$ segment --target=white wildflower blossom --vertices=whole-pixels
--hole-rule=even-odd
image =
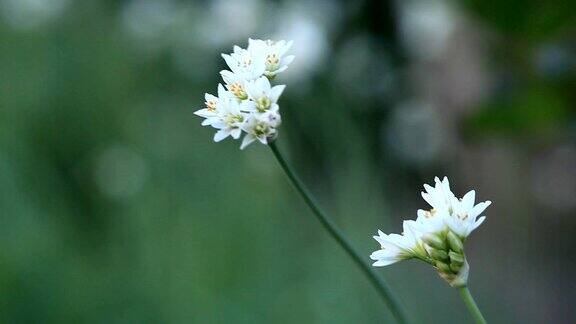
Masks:
[[[193,113],[199,116],[205,118],[205,119],[202,123],[203,126],[211,125],[219,120],[219,113],[222,109],[219,107],[222,105],[221,102],[231,98],[230,93],[226,91],[222,84],[218,84],[218,97],[207,93],[205,95],[205,104],[206,108],[200,109]]]
[[[246,50],[248,49],[243,49],[238,46],[234,46],[234,51],[230,54],[222,54],[222,56],[226,62],[231,71],[247,80],[252,80],[257,78],[264,74],[266,69],[264,52]]]
[[[260,57],[265,57],[265,70],[264,74],[268,77],[272,78],[287,69],[289,64],[293,61],[294,57],[293,55],[284,55],[288,52],[292,45],[292,41],[287,42],[282,40],[277,42],[269,40],[259,40],[249,39],[248,51]]]
[[[220,72],[225,85],[218,84],[218,97],[210,94],[205,95],[206,107],[195,112],[195,114],[205,119],[201,124],[219,129],[213,138],[217,142],[229,137],[237,140],[245,133],[241,146],[242,149],[256,141],[266,145],[276,138],[281,121],[278,100],[285,89],[285,85],[273,85],[269,82],[279,73],[283,72],[293,60],[294,56],[286,54],[293,42],[249,39],[249,44],[247,50],[235,45],[231,54],[221,54],[229,69]]]
[[[268,144],[268,139],[273,138],[276,133],[276,129],[269,123],[267,118],[260,116],[253,115],[247,122],[243,124],[242,129],[247,133],[243,140],[240,148],[243,149],[249,145],[253,142],[257,140],[264,144]]]
[[[247,82],[246,86],[246,90],[249,98],[255,103],[255,111],[261,113],[268,111],[278,111],[279,107],[278,106],[277,101],[284,90],[286,85],[279,85],[272,87],[267,77],[261,77],[256,80]]]
[[[376,251],[371,254],[370,258],[375,261],[372,265],[377,266],[386,266],[402,260],[413,258],[416,255],[420,254],[423,246],[419,237],[412,227],[413,225],[413,221],[404,221],[403,226],[403,232],[401,235],[397,234],[386,234],[379,230],[377,236],[373,236],[376,241],[381,244],[381,249]]]
[[[475,191],[471,190],[460,199],[451,191],[448,179],[445,177],[441,182],[439,178],[435,178],[435,186],[424,185],[425,192],[422,192],[422,197],[433,208],[429,210],[418,210],[416,220],[404,221],[404,231],[402,235],[394,234],[387,235],[379,231],[379,235],[374,237],[381,244],[381,249],[371,254],[371,258],[376,261],[373,266],[385,266],[401,260],[417,258],[434,266],[442,278],[448,281],[450,285],[457,287],[466,285],[469,268],[464,252],[464,242],[471,232],[483,223],[486,217],[480,216],[492,202],[486,201],[475,205]]]
[[[214,136],[214,141],[218,142],[230,136],[235,139],[240,138],[242,129],[241,128],[248,118],[250,116],[244,111],[253,109],[249,107],[254,104],[248,101],[240,102],[232,98],[230,98],[220,102],[220,109],[217,121],[210,124],[211,126],[217,129],[219,129]]]

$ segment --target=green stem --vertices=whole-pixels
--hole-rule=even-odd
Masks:
[[[476,323],[481,324],[485,324],[487,323],[482,314],[476,303],[467,286],[463,286],[458,288],[460,295],[467,307],[472,316],[476,322]]]
[[[308,190],[283,157],[276,146],[275,142],[268,144],[279,163],[295,187],[312,211],[315,216],[329,233],[348,254],[376,288],[393,315],[399,323],[407,323],[406,316],[399,303],[384,280],[379,277],[355,249],[334,222],[322,211],[312,195]]]

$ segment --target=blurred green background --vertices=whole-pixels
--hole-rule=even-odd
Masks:
[[[277,81],[288,85],[280,104],[284,122],[277,142],[316,195],[367,258],[378,245],[371,237],[378,228],[386,232],[400,231],[402,219],[416,218],[416,209],[427,207],[420,197],[422,183],[431,183],[434,176],[449,176],[457,195],[476,188],[478,199],[493,201],[486,223],[466,243],[471,266],[470,286],[490,323],[573,323],[576,319],[576,103],[576,1],[490,1],[299,1],[53,0],[0,0],[0,323],[379,323],[392,320],[386,308],[357,268],[322,229],[287,180],[267,148],[259,144],[239,152],[237,141],[212,142],[213,130],[201,126],[193,111],[202,107],[204,92],[215,92],[224,63],[218,54],[230,51],[234,43],[246,47],[247,37],[294,39],[295,63]],[[426,265],[416,262],[407,262],[378,270],[395,289],[416,323],[465,323],[471,320],[457,294]]]

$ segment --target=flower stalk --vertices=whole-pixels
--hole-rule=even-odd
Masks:
[[[407,318],[397,299],[385,281],[377,275],[353,246],[334,222],[319,206],[315,199],[294,171],[286,161],[276,145],[274,141],[268,144],[276,159],[292,183],[321,224],[346,252],[367,277],[374,286],[394,316],[398,323],[407,323]]]
[[[485,324],[487,323],[485,319],[475,301],[467,286],[463,286],[458,288],[461,297],[472,316],[477,324]]]

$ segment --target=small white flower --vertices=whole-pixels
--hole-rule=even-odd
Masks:
[[[438,177],[435,177],[435,186],[433,187],[427,184],[423,185],[426,191],[421,193],[423,199],[431,205],[433,209],[438,210],[449,210],[452,208],[452,204],[456,199],[450,188],[449,182],[446,176],[441,182]]]
[[[247,81],[245,77],[241,74],[239,74],[226,70],[220,72],[223,79],[226,84],[226,88],[239,100],[245,100],[249,98],[247,94],[245,85]]]
[[[214,141],[218,142],[230,136],[235,139],[237,139],[241,136],[242,128],[241,128],[246,121],[249,115],[243,111],[251,110],[252,102],[246,101],[240,102],[230,97],[229,99],[221,101],[221,104],[218,119],[217,121],[212,123],[212,127],[219,129],[214,136]]]
[[[227,100],[231,98],[230,93],[226,91],[224,87],[220,84],[218,84],[218,97],[207,93],[205,95],[205,102],[206,108],[200,109],[193,113],[206,119],[202,122],[202,126],[206,126],[211,125],[219,120],[219,114],[221,102]]]
[[[234,46],[234,51],[230,54],[222,54],[222,56],[233,73],[238,75],[246,80],[253,80],[263,75],[266,69],[264,52],[246,50],[248,49],[243,49],[238,46]]]
[[[377,236],[373,236],[376,241],[381,244],[381,249],[374,252],[370,255],[370,258],[375,261],[372,265],[377,266],[386,266],[397,262],[415,257],[419,255],[420,239],[412,228],[412,221],[404,221],[403,226],[403,231],[402,235],[396,234],[386,234],[379,230]]]
[[[246,85],[246,91],[250,100],[254,101],[255,105],[255,111],[259,113],[263,113],[267,111],[278,111],[279,107],[278,106],[277,101],[284,90],[286,85],[279,85],[272,87],[267,77],[261,77],[256,80],[247,82]]]
[[[429,211],[419,210],[417,222],[422,225],[417,228],[428,227],[429,231],[436,232],[441,231],[444,225],[463,239],[464,239],[475,229],[483,223],[486,217],[478,217],[491,203],[490,201],[483,202],[475,205],[475,190],[469,191],[462,199],[458,199],[451,190],[447,176],[441,182],[437,176],[435,179],[435,187],[424,185],[426,192],[422,192],[422,197],[434,208]]]
[[[486,217],[480,216],[491,203],[489,200],[475,205],[475,190],[469,191],[462,199],[458,199],[450,189],[449,181],[446,177],[441,181],[436,177],[434,187],[424,184],[425,192],[422,192],[422,197],[432,206],[432,210],[418,210],[418,216],[415,221],[409,220],[404,222],[404,231],[402,235],[394,234],[387,235],[379,231],[379,235],[374,237],[381,245],[381,249],[372,253],[371,258],[376,261],[373,266],[385,266],[401,260],[412,258],[417,258],[432,265],[449,284],[455,287],[465,286],[467,282],[469,267],[464,251],[464,242],[471,232],[483,223]]]
[[[462,238],[466,238],[469,234],[483,223],[486,217],[484,216],[480,216],[491,203],[491,201],[486,201],[475,205],[475,191],[471,190],[461,199],[455,201],[452,205],[452,215],[445,220],[449,228],[456,234]]]
[[[258,141],[266,145],[277,137],[277,129],[281,123],[278,100],[285,88],[285,84],[273,86],[270,82],[276,74],[285,70],[294,57],[285,55],[291,46],[292,42],[281,41],[275,42],[250,39],[248,48],[244,49],[235,45],[231,54],[221,54],[230,70],[219,71],[226,85],[218,84],[218,96],[205,93],[206,107],[195,112],[195,114],[203,118],[202,125],[219,129],[214,136],[214,141],[218,142],[228,137],[238,139],[242,136],[242,132],[246,132],[241,145],[242,149],[254,142]]]
[[[252,143],[257,140],[263,144],[267,145],[269,139],[274,137],[277,131],[269,122],[268,116],[259,116],[253,115],[247,122],[243,124],[242,129],[247,133],[243,140],[240,148],[243,149]]]
[[[262,57],[266,60],[264,62],[265,70],[264,74],[268,77],[272,78],[279,73],[284,72],[295,57],[292,55],[284,56],[292,46],[292,41],[287,42],[283,40],[275,42],[270,40],[259,40],[249,39],[248,51],[258,57]]]

